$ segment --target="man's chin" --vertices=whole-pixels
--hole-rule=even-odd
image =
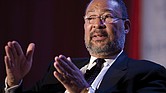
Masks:
[[[91,49],[94,51],[101,51],[102,49],[102,51],[106,49],[107,48],[109,47],[105,44],[95,44],[91,46]]]
[[[98,41],[100,42],[93,42],[92,45],[94,47],[103,47],[107,45],[107,43],[106,42],[102,42]]]

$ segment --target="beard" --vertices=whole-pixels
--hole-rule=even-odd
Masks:
[[[118,39],[118,37],[116,37],[112,40],[97,41],[96,40],[93,44],[92,39],[91,37],[89,41],[86,40],[85,43],[86,47],[90,54],[96,55],[109,56],[113,56],[117,54],[124,48],[125,38],[125,33],[121,33],[121,35]],[[100,43],[100,46],[96,44],[99,43]],[[109,38],[108,34],[107,37],[108,38]],[[116,34],[115,32],[114,34]]]

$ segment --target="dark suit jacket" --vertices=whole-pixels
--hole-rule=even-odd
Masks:
[[[105,75],[100,85],[99,89],[97,89],[95,93],[166,93],[166,69],[162,66],[152,62],[144,60],[135,60],[127,57],[125,53],[122,53],[118,58],[112,65],[108,70]],[[65,89],[57,80],[53,75],[53,71],[56,69],[53,67],[53,63],[52,63],[49,68],[47,75],[39,82],[37,84],[34,88],[29,91],[23,92],[26,93],[64,93]],[[72,59],[73,61],[77,66],[79,68],[83,67],[83,66],[89,62],[89,60],[88,58],[85,58],[81,59]],[[21,87],[18,89],[17,89],[16,93],[22,93],[21,91]]]

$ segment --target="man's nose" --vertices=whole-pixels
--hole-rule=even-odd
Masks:
[[[98,19],[93,25],[93,27],[98,29],[102,29],[106,28],[106,26],[104,22],[104,21],[99,18]]]

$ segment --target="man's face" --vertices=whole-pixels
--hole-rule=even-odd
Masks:
[[[110,15],[109,16],[122,18],[122,14],[121,9],[118,4],[117,2],[110,0],[93,0],[89,5],[87,8],[86,12],[85,17],[90,18],[96,18],[94,22],[93,20],[93,23],[88,19],[85,18],[85,22],[84,27],[85,31],[85,35],[84,40],[85,38],[85,44],[89,52],[92,56],[101,57],[108,57],[113,56],[120,52],[123,49],[125,40],[125,33],[124,28],[125,30],[124,20],[118,19],[120,20],[117,20],[112,23],[107,23],[103,21],[99,18],[97,17],[104,16]]]

